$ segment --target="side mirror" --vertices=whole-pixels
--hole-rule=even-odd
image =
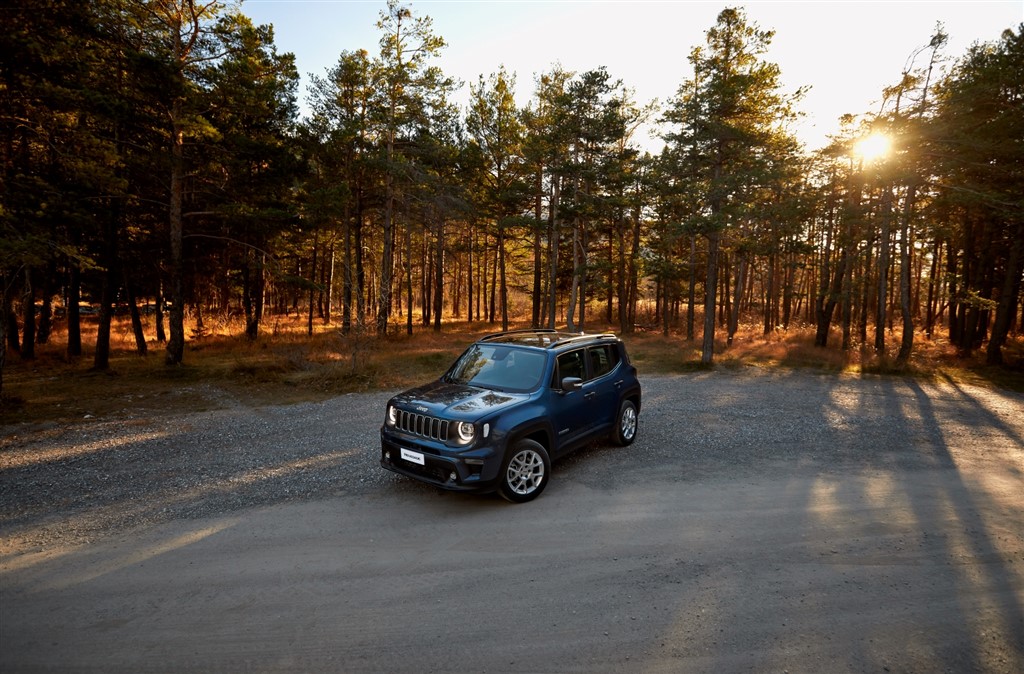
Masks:
[[[562,380],[561,389],[563,393],[568,393],[573,391],[582,389],[583,383],[581,378],[575,377],[567,377]]]

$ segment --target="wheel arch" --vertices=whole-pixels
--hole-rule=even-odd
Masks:
[[[521,440],[526,439],[532,440],[543,446],[550,456],[553,450],[551,432],[547,424],[539,423],[520,428],[509,434],[509,439],[508,446],[511,447]]]
[[[641,408],[641,389],[634,389],[627,392],[622,397],[619,404],[623,401],[627,400],[633,403],[639,415]]]

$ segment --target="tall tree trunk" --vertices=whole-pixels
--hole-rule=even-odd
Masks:
[[[892,210],[892,187],[886,184],[881,201],[881,233],[878,263],[878,276],[874,350],[880,356],[885,354],[885,339],[887,300],[889,286],[888,281],[888,274],[890,266],[891,228]]]
[[[615,319],[614,315],[615,304],[614,299],[617,294],[621,297],[621,293],[616,293],[621,284],[621,276],[618,269],[617,258],[615,254],[616,240],[621,237],[621,218],[617,227],[610,227],[607,233],[607,269],[605,283],[606,288],[605,305],[605,323],[610,326]],[[621,323],[621,315],[617,318]],[[621,301],[618,306],[621,308]]]
[[[314,310],[317,288],[318,255],[319,251],[319,231],[315,231],[313,245],[309,275],[309,285],[307,320],[307,335],[312,337],[313,333]]]
[[[330,244],[328,250],[328,260],[326,264],[322,264],[322,281],[320,293],[324,297],[322,318],[324,325],[330,325],[332,319],[334,279],[336,268],[336,254],[335,250],[336,238],[336,230],[331,237]]]
[[[441,332],[441,327],[443,306],[444,246],[445,227],[444,218],[438,219],[435,253],[435,261],[434,270],[435,274],[434,287],[434,314],[433,318],[434,322],[433,328],[435,332]],[[457,302],[452,304],[457,307]]]
[[[23,328],[23,335],[20,355],[23,360],[33,360],[35,356],[36,323],[35,318],[34,289],[32,279],[32,267],[26,266],[24,270],[24,280],[22,300]]]
[[[718,281],[718,259],[720,246],[721,232],[716,230],[707,234],[708,244],[708,255],[705,286],[704,319],[701,363],[708,366],[713,363],[716,314],[716,296]]]
[[[148,352],[148,347],[137,302],[134,285],[126,272],[123,279],[131,320],[136,348],[138,355],[145,356]]]
[[[345,213],[343,231],[342,230],[343,242],[342,317],[342,334],[350,334],[352,325],[353,284],[352,229],[352,223],[348,212]]]
[[[1024,271],[1024,225],[1018,223],[1016,233],[1011,239],[1011,246],[1002,285],[1000,288],[995,320],[986,353],[986,362],[991,365],[999,365],[1003,364],[1002,351],[1014,322]]]
[[[901,346],[897,356],[897,362],[903,364],[909,361],[912,352],[914,339],[914,328],[911,301],[911,263],[910,226],[916,199],[917,181],[910,183],[904,203],[903,216],[901,220],[900,245],[900,290],[902,329]]]
[[[740,299],[745,286],[746,274],[748,263],[748,256],[744,253],[737,254],[738,260],[735,284],[735,299],[729,313],[727,329],[727,345],[731,346],[738,328],[738,316],[740,312]]]
[[[822,261],[817,294],[814,304],[814,315],[816,327],[815,346],[826,347],[832,314],[832,307],[828,307],[828,313],[826,314],[827,303],[830,299],[830,288],[831,274],[830,269],[832,254],[832,241],[834,230],[834,208],[832,202],[834,195],[830,198],[825,235],[824,249],[821,253]]]
[[[687,299],[687,340],[692,341],[695,337],[695,312],[696,290],[697,273],[696,272],[696,242],[697,238],[695,234],[690,234],[690,248],[688,262],[689,284]]]
[[[559,238],[559,218],[560,196],[561,189],[560,178],[554,177],[552,181],[552,192],[550,204],[549,223],[549,258],[548,303],[549,307],[548,328],[554,329],[556,320],[557,304],[557,281]]]
[[[847,251],[844,246],[841,252],[831,284],[822,298],[823,302],[817,327],[815,344],[820,347],[826,347],[828,338],[830,333],[831,323],[836,307],[842,296],[844,281],[846,277],[846,269],[849,264]]]
[[[843,244],[843,251],[842,256],[845,262],[841,266],[842,270],[841,289],[841,308],[842,350],[846,351],[851,348],[851,336],[853,301],[853,269],[857,256],[857,244],[854,239],[852,218],[848,215],[844,224],[845,234]],[[860,203],[860,189],[858,185],[855,199],[851,194],[851,202],[859,211]]]
[[[110,344],[113,297],[115,292],[114,273],[110,268],[103,272],[101,296],[98,318],[98,325],[94,356],[93,370],[102,371],[109,369]]]
[[[842,282],[841,301],[841,327],[842,341],[841,348],[845,351],[849,350],[852,346],[852,328],[853,296],[852,265],[849,264],[845,266]]]
[[[477,254],[476,295],[475,305],[478,320],[487,321],[487,303],[486,298],[488,261],[487,244],[487,235],[484,231],[482,234],[482,244],[480,238],[474,233],[474,242],[476,246]]]
[[[81,289],[81,270],[80,261],[74,257],[68,257],[69,271],[66,305],[67,327],[67,354],[69,358],[76,358],[82,355],[80,303]]]
[[[245,336],[251,341],[257,340],[259,324],[254,320],[253,284],[252,273],[254,252],[250,250],[246,250],[244,263],[242,267],[242,305],[245,322]]]
[[[498,249],[497,253],[500,272],[500,297],[502,312],[502,331],[508,331],[509,324],[508,297],[506,271],[505,229],[501,224],[499,224],[498,229]]]
[[[466,270],[467,288],[467,321],[471,324],[474,320],[474,267],[475,229],[468,235],[467,272]]]
[[[421,242],[421,272],[420,276],[421,316],[421,322],[424,327],[431,325],[433,307],[433,300],[432,296],[433,284],[433,248],[425,230]]]
[[[582,226],[580,234],[579,249],[580,257],[579,286],[579,321],[578,328],[581,332],[585,331],[588,287],[587,286],[587,276],[589,272],[588,263],[588,256],[589,242],[586,227]]]
[[[166,347],[165,364],[170,365],[179,365],[183,360],[184,340],[183,230],[183,210],[184,144],[184,133],[179,124],[182,114],[182,104],[176,100],[173,115],[171,166],[169,218],[170,244],[170,299],[169,326],[170,338]]]
[[[17,316],[13,306],[14,298],[14,279],[4,288],[2,314],[0,318],[4,324],[4,328],[6,337],[5,341],[6,349],[16,353],[20,353],[20,331]],[[8,279],[4,278],[4,282]]]
[[[788,331],[792,315],[792,301],[794,293],[796,270],[796,263],[792,258],[791,253],[786,256],[784,271],[783,292],[782,307],[782,324],[783,330]]]
[[[638,287],[639,281],[639,270],[637,264],[640,254],[640,247],[642,214],[640,208],[636,207],[634,211],[631,248],[628,262],[627,321],[628,332],[634,332],[636,324],[639,295]]]
[[[383,227],[383,239],[379,286],[378,290],[376,328],[379,335],[386,335],[390,318],[393,271],[394,224],[393,220],[394,204],[394,176],[390,167],[393,153],[393,140],[389,139],[387,151],[388,170],[386,180],[385,207]]]
[[[942,247],[941,240],[936,236],[931,262],[927,292],[926,307],[926,319],[925,332],[927,339],[931,340],[933,336],[934,324],[936,317],[935,306],[937,274]]]
[[[946,276],[948,280],[949,314],[947,318],[947,334],[951,343],[958,344],[962,325],[961,304],[959,298],[961,289],[957,279],[958,263],[958,257],[952,239],[947,242],[946,249]]]
[[[366,298],[367,294],[363,252],[363,211],[361,191],[357,190],[354,229],[354,236],[352,250],[355,267],[355,284],[354,289],[356,317],[356,325],[362,328],[365,324],[366,312]]]
[[[5,290],[3,297],[4,304],[2,310],[3,316],[1,317],[5,326],[5,330],[6,338],[5,342],[7,350],[17,353],[21,352],[20,339],[20,334],[17,316],[13,306],[13,287],[9,290]]]
[[[2,294],[2,298],[0,298],[0,326],[0,401],[2,401],[3,387],[3,373],[6,365],[7,343],[7,314],[9,307],[9,298],[4,277],[0,276],[0,294]]]
[[[498,319],[498,259],[500,252],[495,245],[495,258],[493,261],[488,257],[490,268],[490,296],[489,303],[487,307],[487,323],[494,324]]]
[[[727,318],[731,311],[732,301],[730,287],[729,283],[730,279],[730,267],[729,254],[726,252],[720,252],[720,259],[717,264],[718,270],[725,269],[725,274],[718,274],[719,278],[719,291],[721,300],[718,303],[718,326],[724,328],[727,324]],[[736,301],[739,302],[739,292]]]
[[[865,246],[865,250],[863,258],[863,265],[858,277],[865,280],[862,285],[862,294],[859,312],[858,328],[859,332],[859,340],[862,345],[868,344],[868,322],[872,295],[872,291],[877,292],[877,286],[874,287],[866,280],[870,278],[872,269],[872,256],[874,248],[874,241],[872,240]]]
[[[193,330],[193,337],[198,340],[203,338],[208,335],[204,325],[203,312],[202,304],[198,301],[193,302],[193,307],[195,318],[195,326]]]
[[[45,273],[42,281],[41,294],[41,306],[36,339],[36,344],[47,344],[50,335],[52,323],[52,304],[53,284],[56,273],[56,259],[51,257],[47,264]]]
[[[118,237],[122,219],[122,209],[119,200],[112,200],[109,206],[109,212],[104,222],[101,260],[104,268],[102,278],[101,301],[93,370],[105,370],[109,368],[111,325],[114,304],[121,277],[118,244]]]
[[[266,254],[262,251],[257,253],[256,258],[255,275],[252,286],[253,298],[254,305],[253,316],[257,329],[261,326],[264,315],[266,302],[266,269],[267,263]]]
[[[413,307],[413,292],[412,247],[411,235],[412,223],[408,221],[405,228],[405,234],[404,238],[405,246],[405,261],[406,283],[407,296],[406,319],[406,327],[407,335],[413,335],[413,319],[412,315]]]
[[[164,314],[165,296],[163,290],[163,285],[162,281],[158,281],[157,292],[155,304],[155,325],[156,339],[158,343],[165,343],[167,339],[164,326]]]
[[[543,264],[542,255],[542,238],[543,234],[542,223],[542,175],[539,170],[536,175],[534,209],[534,214],[533,265],[532,327],[539,327],[541,323],[541,308],[544,302],[542,291]]]
[[[567,327],[570,332],[576,332],[577,328],[575,316],[575,313],[580,285],[580,270],[582,265],[579,253],[580,249],[580,227],[581,229],[578,216],[573,223],[572,241],[573,259],[573,268],[570,292],[568,305],[566,310],[567,316]]]
[[[773,251],[769,254],[768,259],[766,298],[765,307],[766,311],[765,318],[764,333],[766,336],[774,332],[778,325],[778,290],[779,286],[778,279],[779,274],[778,265],[778,253]]]

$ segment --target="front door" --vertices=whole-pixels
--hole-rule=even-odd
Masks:
[[[587,433],[592,423],[588,402],[586,384],[580,390],[562,391],[562,381],[570,376],[585,381],[587,377],[585,352],[582,348],[559,355],[551,385],[554,390],[550,398],[551,403],[551,419],[555,437],[556,453],[568,447]]]

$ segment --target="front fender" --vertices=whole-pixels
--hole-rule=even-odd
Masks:
[[[540,442],[551,453],[552,447],[553,430],[543,405],[538,402],[532,402],[513,410],[509,410],[492,420],[493,436],[493,444],[506,448],[508,444],[523,437],[532,437]]]

